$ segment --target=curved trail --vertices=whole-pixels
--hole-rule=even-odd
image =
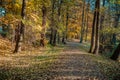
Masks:
[[[59,61],[55,62],[54,65],[50,71],[51,74],[55,74],[51,76],[53,77],[47,80],[108,80],[104,78],[106,77],[100,72],[100,71],[99,67],[98,67],[96,62],[92,60],[92,57],[87,53],[80,51],[79,44],[77,43],[73,43],[69,42],[66,46],[67,47],[61,54],[59,58]]]

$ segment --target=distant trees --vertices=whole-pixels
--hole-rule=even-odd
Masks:
[[[50,28],[51,26],[50,31],[51,31],[50,34],[50,41],[49,39],[50,44],[55,46],[57,43],[58,41],[58,44],[61,43],[65,44],[66,43],[66,39],[68,31],[68,23],[69,15],[68,15],[70,11],[69,8],[69,7],[73,1],[73,0],[70,1],[66,0],[61,0],[55,1],[57,0],[51,0],[51,5],[52,3],[51,10],[51,16],[50,14],[51,18],[51,23]]]
[[[80,35],[80,43],[86,42],[88,38],[89,33],[87,33],[91,30],[89,30],[91,26],[90,23],[92,22],[89,20],[92,20],[93,14],[91,14],[90,9],[90,4],[91,0],[86,0],[88,1],[83,0],[82,3],[82,7],[81,14],[82,12],[81,17],[81,22]]]
[[[96,27],[95,34],[96,32],[95,39],[95,48],[93,53],[96,54],[100,53],[99,52],[99,27],[100,27],[99,23],[100,17],[99,19],[100,15],[100,0],[97,0],[96,3],[97,4],[96,11],[97,9],[96,16],[96,25],[95,23]]]

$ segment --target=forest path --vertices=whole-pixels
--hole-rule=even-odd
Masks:
[[[50,73],[54,74],[50,80],[108,80],[106,79],[105,78],[105,77],[100,71],[99,67],[98,67],[96,62],[92,60],[92,58],[89,54],[85,52],[80,50],[80,44],[73,42],[68,42],[66,46],[66,49],[62,52],[61,53],[60,58],[59,56],[59,61],[55,62],[54,65],[50,71]]]

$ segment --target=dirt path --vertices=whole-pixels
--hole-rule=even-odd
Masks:
[[[50,71],[50,73],[54,74],[51,79],[47,79],[50,80],[108,80],[106,79],[105,79],[104,75],[98,70],[100,70],[96,63],[92,61],[92,59],[90,55],[87,55],[89,54],[81,51],[80,52],[79,45],[78,43],[70,43],[70,42],[65,46],[67,47],[61,54],[58,62],[56,62]]]

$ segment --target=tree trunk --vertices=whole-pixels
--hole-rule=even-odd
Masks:
[[[63,1],[64,0],[58,0],[58,21],[61,25],[62,22],[61,21],[61,9]],[[63,45],[65,42],[65,34],[63,36],[62,41]],[[61,27],[63,26],[59,26],[57,27]],[[63,31],[63,33],[66,33],[64,31]]]
[[[60,34],[58,32],[58,39],[57,37],[58,41],[57,39],[58,44],[60,44]]]
[[[65,37],[67,41],[67,39],[68,27],[69,14],[68,10],[69,8],[67,5],[66,16],[66,28]]]
[[[85,20],[84,16],[85,12],[85,0],[83,0],[83,8],[82,15],[82,19],[81,32],[80,43],[82,43],[83,42],[84,34]]]
[[[54,12],[55,4],[55,0],[52,0],[52,12],[51,16],[52,14],[51,21],[51,30],[50,28],[51,32],[50,37],[50,41],[49,41],[51,45],[53,45],[54,33],[54,28],[53,30],[54,24],[54,14],[55,10]]]
[[[21,51],[21,48],[23,40],[24,36],[23,38],[24,34],[24,25],[22,21],[19,23],[18,22],[18,26],[17,30],[18,28],[18,33],[15,47],[14,52],[14,53],[18,53],[16,52]],[[25,9],[26,5],[25,0],[22,1],[22,5],[21,16],[23,20],[25,17]]]
[[[44,48],[45,44],[45,33],[46,23],[47,13],[47,9],[43,4],[42,9],[42,29],[40,42],[40,46],[43,46]]]
[[[86,12],[86,33],[85,38],[85,42],[87,42],[88,33],[88,29],[89,19],[88,13],[89,15],[89,3],[88,1]]]
[[[119,56],[120,52],[120,42],[119,44],[115,50],[113,54],[110,58],[113,60],[117,60]]]
[[[99,17],[100,11],[99,13],[100,9],[100,0],[97,0],[97,16],[96,20],[97,18],[96,23],[96,35],[95,44],[95,48],[93,53],[96,54],[100,53],[99,52]]]
[[[51,28],[50,40],[50,44],[52,45],[53,43],[53,38],[54,32],[53,34],[53,29]]]
[[[62,43],[65,44],[66,44],[65,39],[65,33],[63,31]]]
[[[15,39],[16,43],[14,53],[18,53],[16,52],[20,51],[20,44],[19,46],[21,34],[20,33],[20,28],[21,26],[19,22],[16,30]]]
[[[56,39],[57,35],[57,30],[54,30],[54,35],[53,42],[53,46],[56,46],[56,41],[57,37]]]
[[[65,33],[63,33],[62,43],[65,44],[66,44],[65,39]]]
[[[87,14],[87,19],[86,30],[85,41],[86,42],[87,42],[88,34],[88,24],[89,18],[88,20],[88,16]]]
[[[89,53],[93,53],[95,46],[95,31],[96,27],[95,29],[96,23],[96,17],[97,15],[96,14],[97,10],[96,12],[97,6],[97,0],[95,4],[95,9],[93,21],[92,29],[91,40],[91,44],[90,48]]]

